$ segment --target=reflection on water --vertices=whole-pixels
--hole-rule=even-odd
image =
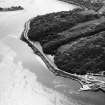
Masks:
[[[17,88],[20,93],[17,92],[16,88],[14,88],[13,92],[14,93],[10,95],[9,99],[13,100],[12,99],[16,91],[16,96],[18,96],[14,98],[14,102],[21,96],[26,95],[26,98],[23,99],[25,104],[27,105],[31,104],[26,104],[25,102],[30,96],[32,99],[29,100],[29,103],[33,101],[35,97],[40,99],[41,98],[45,104],[45,105],[49,104],[53,105],[52,101],[50,103],[50,100],[54,101],[55,97],[60,97],[61,101],[64,97],[64,101],[65,104],[55,104],[58,105],[79,105],[77,104],[84,105],[104,105],[105,101],[105,94],[101,92],[80,92],[78,91],[79,87],[79,84],[75,81],[72,80],[59,77],[55,77],[45,66],[44,64],[40,62],[40,58],[37,57],[39,56],[34,55],[32,51],[26,44],[22,42],[18,39],[21,34],[23,30],[24,23],[30,18],[37,15],[42,14],[59,11],[68,10],[72,8],[73,8],[73,6],[54,0],[31,0],[31,2],[23,4],[25,10],[23,11],[14,12],[0,13],[0,38],[2,42],[9,46],[10,49],[13,49],[8,51],[12,52],[12,55],[9,53],[13,58],[13,52],[15,52],[16,56],[14,60],[14,64],[11,60],[6,63],[7,58],[10,60],[11,59],[7,56],[6,57],[5,61],[2,61],[3,57],[4,56],[0,56],[0,61],[5,62],[7,66],[1,66],[6,68],[4,69],[5,68],[0,69],[5,75],[6,73],[5,78],[1,78],[2,76],[0,76],[0,87],[1,85],[2,80],[8,80],[8,84],[10,91],[6,88],[8,91],[2,98],[4,101],[9,98],[7,97],[10,93],[13,88],[12,85],[15,86],[15,85],[24,84]],[[25,75],[30,76],[29,79],[29,84],[37,84],[37,88],[34,88],[39,90],[35,90],[39,95],[35,96],[35,95],[31,89],[31,85],[25,85],[25,81],[23,78],[23,74],[26,73]],[[9,76],[12,76],[11,71],[10,73],[9,69],[14,71],[15,70],[19,74],[17,75],[16,73],[17,78],[13,75],[15,77],[11,77],[10,82],[7,77],[7,70],[9,74]],[[2,55],[6,55],[8,55],[8,52],[7,48],[9,47],[2,47],[5,45],[1,46],[0,51],[1,51],[5,49],[7,51],[2,53]],[[20,94],[24,86],[29,87],[25,89],[22,94],[21,94]],[[0,92],[6,85],[7,87],[7,82],[5,82],[4,87],[0,88]],[[10,64],[8,63],[11,63],[11,65],[14,65],[14,70],[9,66]],[[22,61],[22,66],[20,63],[18,66],[18,61]],[[0,105],[10,105],[6,103],[5,104],[1,103]],[[45,94],[44,98],[41,94]],[[22,70],[20,70],[16,69],[16,67],[20,69]],[[10,85],[9,82],[14,83]],[[38,93],[39,91],[40,89],[41,92],[42,93]],[[68,97],[68,100],[65,98],[66,97]],[[23,69],[26,68],[30,70]],[[22,77],[19,79],[20,75]],[[2,75],[1,72],[0,73],[0,75]],[[26,92],[27,90],[28,88],[28,92]],[[60,94],[64,94],[64,96],[62,95]],[[23,70],[24,72],[20,71]],[[41,84],[41,85],[38,84],[42,83]],[[37,104],[40,105],[40,103]],[[32,96],[30,95],[33,94]]]

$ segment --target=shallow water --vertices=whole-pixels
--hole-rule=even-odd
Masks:
[[[17,56],[15,59],[15,62],[21,61],[23,66],[26,68],[30,69],[31,72],[35,73],[39,82],[47,87],[51,88],[63,94],[68,97],[68,100],[72,98],[74,100],[79,104],[82,105],[105,105],[105,93],[99,92],[80,92],[77,90],[81,87],[80,86],[77,82],[72,80],[54,76],[46,67],[45,65],[38,56],[34,55],[32,51],[25,43],[20,41],[19,38],[24,28],[24,23],[30,18],[35,16],[53,12],[60,11],[68,10],[74,8],[70,4],[59,2],[55,0],[33,0],[32,1],[23,5],[25,9],[26,10],[13,12],[8,12],[0,13],[0,35],[1,41],[11,48],[12,50],[16,52]],[[47,6],[46,4],[47,2]],[[68,103],[67,105],[69,105]]]

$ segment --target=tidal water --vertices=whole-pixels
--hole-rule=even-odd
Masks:
[[[38,15],[43,15],[43,14],[55,12],[60,11],[70,10],[76,7],[74,7],[74,6],[60,1],[52,0],[32,0],[28,1],[26,3],[22,2],[22,5],[25,9],[21,11],[9,12],[1,12],[0,15],[0,40],[8,46],[14,51],[16,52],[17,56],[15,59],[15,62],[20,61],[21,61],[23,66],[28,69],[32,72],[36,74],[37,78],[38,81],[42,84],[47,87],[55,90],[63,94],[67,97],[68,97],[68,100],[72,98],[77,103],[79,103],[75,105],[105,105],[105,93],[101,92],[102,91],[97,92],[87,91],[83,92],[79,92],[80,85],[75,81],[66,78],[58,77],[54,76],[47,68],[43,62],[38,56],[33,54],[32,50],[23,42],[19,40],[19,38],[24,28],[24,23],[29,19]],[[63,104],[66,105],[72,105],[70,104]]]

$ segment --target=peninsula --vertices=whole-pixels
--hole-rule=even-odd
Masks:
[[[104,39],[105,19],[102,15],[95,12],[93,12],[89,10],[88,11],[81,9],[75,9],[71,11],[65,11],[38,16],[36,17],[31,19],[25,23],[25,27],[20,39],[27,43],[32,49],[34,53],[35,54],[39,56],[46,65],[51,72],[57,76],[61,76],[65,78],[69,78],[78,81],[81,85],[81,90],[91,90],[96,91],[101,89],[101,90],[105,92],[105,73],[104,64],[105,60],[104,53],[105,55],[104,49],[105,41]],[[55,59],[51,60],[51,59],[47,57],[47,54],[53,55]],[[42,51],[37,44],[34,42],[39,42],[42,48]]]

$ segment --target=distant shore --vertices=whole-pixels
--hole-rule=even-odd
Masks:
[[[20,6],[11,6],[13,7],[5,8],[0,7],[0,12],[5,12],[8,11],[6,12],[11,11],[15,11],[20,10],[24,10],[24,8]]]
[[[90,9],[95,11],[99,11],[99,10],[103,11],[105,10],[103,10],[105,6],[104,5],[104,0],[100,0],[98,3],[97,0],[96,1],[94,0],[93,1],[92,3],[91,0],[58,0],[61,1],[71,4],[75,5],[87,10],[87,9],[90,10]],[[102,10],[101,9],[102,7]]]

